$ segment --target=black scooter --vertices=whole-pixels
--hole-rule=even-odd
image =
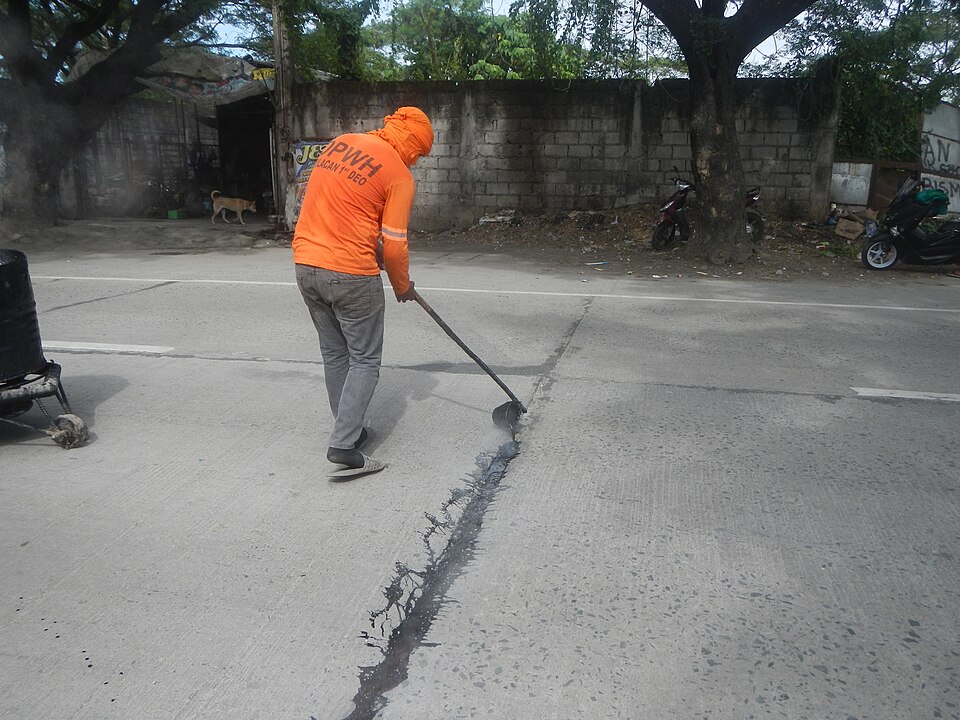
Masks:
[[[678,188],[660,209],[660,216],[655,224],[651,240],[651,247],[656,250],[662,250],[673,246],[676,242],[683,243],[688,242],[690,231],[689,222],[686,216],[686,200],[693,187],[692,183],[679,177],[679,169],[674,167],[675,176],[670,181]],[[759,201],[760,187],[747,190],[745,199],[746,213],[746,230],[755,243],[763,238],[765,230],[763,217],[754,206]]]
[[[929,265],[952,264],[960,262],[960,220],[950,220],[942,223],[933,232],[920,227],[923,221],[948,211],[949,198],[942,190],[924,189],[919,181],[909,178],[900,188],[888,207],[884,217],[876,225],[870,224],[865,230],[868,237],[861,250],[861,260],[866,267],[877,270],[887,270],[899,261],[911,265]]]

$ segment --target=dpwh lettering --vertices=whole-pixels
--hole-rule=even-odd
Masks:
[[[375,164],[370,155],[355,148],[343,141],[329,144],[321,155],[332,161],[338,154],[343,165],[341,172],[349,165],[350,171],[350,179],[356,181],[361,178],[364,182],[375,175],[382,168],[382,164]]]

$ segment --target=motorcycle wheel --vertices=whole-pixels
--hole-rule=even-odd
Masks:
[[[746,229],[751,241],[755,244],[759,244],[763,239],[765,235],[765,227],[763,219],[758,213],[752,212],[748,212]]]
[[[674,240],[678,233],[677,225],[673,222],[661,224],[655,227],[651,240],[651,247],[656,250],[662,250],[671,246],[674,244]]]
[[[885,270],[890,268],[898,261],[899,257],[897,246],[889,240],[889,236],[882,236],[868,240],[864,245],[861,251],[861,261],[867,267],[876,270]]]

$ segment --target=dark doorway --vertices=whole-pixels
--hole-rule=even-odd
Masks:
[[[223,195],[256,201],[258,213],[265,215],[274,214],[272,178],[270,133],[274,120],[274,108],[267,96],[263,95],[220,106],[217,110],[220,150],[220,174],[222,187],[217,188]]]

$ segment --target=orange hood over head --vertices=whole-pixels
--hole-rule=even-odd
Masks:
[[[397,109],[393,114],[384,117],[384,127],[369,133],[382,138],[393,146],[408,167],[413,165],[418,156],[425,156],[430,153],[433,142],[433,129],[430,121],[424,112],[415,107],[408,106]]]

